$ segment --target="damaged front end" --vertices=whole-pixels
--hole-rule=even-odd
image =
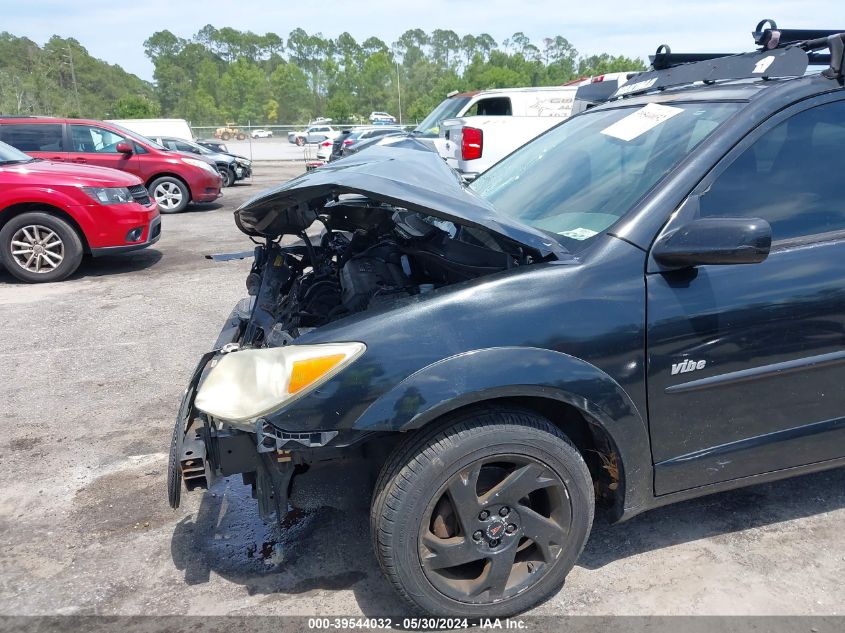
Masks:
[[[307,174],[251,199],[235,212],[236,225],[251,237],[260,239],[246,284],[249,297],[239,302],[227,320],[212,351],[202,357],[184,395],[172,441],[168,479],[169,504],[178,507],[182,489],[208,489],[216,477],[240,473],[253,490],[263,517],[282,520],[287,512],[289,492],[296,493],[299,476],[365,456],[380,434],[345,427],[304,431],[274,426],[273,414],[314,391],[366,353],[367,340],[312,342],[313,336],[302,338],[333,322],[371,312],[398,310],[441,288],[514,268],[568,256],[557,241],[542,232],[498,216],[491,206],[468,189],[435,153],[409,139],[406,147],[395,145],[375,148]],[[300,243],[281,245],[287,236],[300,237]]]

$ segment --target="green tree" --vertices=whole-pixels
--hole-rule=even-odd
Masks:
[[[206,121],[211,117],[270,123],[305,123],[308,119],[326,114],[340,122],[363,120],[372,110],[386,110],[412,120],[423,118],[447,93],[456,90],[549,85],[558,85],[579,76],[644,68],[641,60],[603,53],[582,58],[565,36],[552,34],[536,43],[519,30],[500,45],[487,33],[460,34],[448,29],[437,29],[429,34],[420,28],[405,30],[390,47],[378,37],[368,37],[359,43],[348,31],[330,39],[295,27],[285,40],[273,33],[260,34],[206,24],[191,40],[180,39],[168,31],[155,32],[145,43],[145,51],[155,65],[156,92],[164,114]],[[41,75],[55,74],[67,93],[67,74],[60,63],[38,60],[29,64],[38,67]],[[8,86],[0,97],[18,107],[20,91],[11,77],[0,77],[0,86]],[[24,91],[21,107],[30,102],[38,103],[43,89],[32,79]],[[398,89],[401,85],[401,113]]]
[[[221,78],[218,90],[222,113],[230,120],[242,124],[247,122],[264,120],[264,105],[269,97],[269,88],[264,74],[258,66],[244,58],[240,58],[228,66]]]
[[[160,106],[158,102],[141,95],[127,95],[119,98],[113,109],[113,113],[116,118],[122,119],[153,118],[160,116]]]
[[[578,65],[578,74],[584,76],[592,76],[615,72],[634,71],[640,72],[646,69],[645,64],[639,59],[634,59],[623,56],[614,56],[603,52],[602,54],[589,56],[581,59]]]
[[[430,39],[432,60],[437,64],[448,69],[457,61],[458,55],[461,45],[461,38],[454,31],[441,29],[437,29],[433,31]]]
[[[295,63],[285,62],[276,67],[269,79],[271,97],[278,103],[276,120],[269,120],[274,123],[306,123],[311,115],[310,98],[311,96],[307,76]]]
[[[429,37],[422,29],[417,28],[409,30],[403,33],[394,44],[394,49],[401,59],[404,66],[409,68],[426,57],[425,49],[430,42]]]

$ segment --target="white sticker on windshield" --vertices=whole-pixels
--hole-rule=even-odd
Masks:
[[[574,229],[560,232],[558,234],[562,235],[562,236],[581,241],[585,240],[596,235],[598,232],[582,227]]]
[[[630,141],[634,139],[665,121],[681,113],[684,109],[654,103],[650,103],[635,112],[614,123],[601,131],[601,133],[624,141]]]

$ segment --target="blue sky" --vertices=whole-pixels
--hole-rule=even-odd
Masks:
[[[262,33],[271,31],[285,37],[296,26],[333,38],[347,30],[360,41],[373,34],[391,44],[405,29],[420,27],[429,32],[436,28],[449,28],[460,34],[488,32],[499,42],[520,30],[537,42],[547,36],[562,34],[583,54],[606,52],[644,58],[661,43],[669,43],[673,51],[723,52],[751,49],[750,31],[761,18],[774,18],[782,28],[845,28],[845,14],[840,3],[824,0],[804,2],[777,0],[732,1],[710,0],[569,2],[558,0],[386,0],[299,2],[260,0],[203,0],[142,0],[133,4],[108,0],[0,0],[0,29],[44,43],[52,34],[76,38],[95,56],[111,63],[116,63],[146,79],[152,79],[152,66],[143,54],[143,42],[151,33],[165,28],[182,37],[190,37],[206,23]],[[819,24],[824,16],[834,16],[835,24]]]

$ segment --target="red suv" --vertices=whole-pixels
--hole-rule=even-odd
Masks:
[[[160,238],[160,218],[157,205],[150,198],[144,184],[135,176],[106,168],[73,165],[35,159],[0,141],[0,261],[12,275],[26,282],[59,281],[77,270],[84,253],[99,255],[144,248]]]
[[[220,196],[222,180],[214,165],[193,155],[172,151],[115,124],[98,121],[44,117],[0,117],[0,140],[32,156],[49,160],[115,168],[133,174],[141,179],[163,213],[182,211],[191,202],[211,202]]]

